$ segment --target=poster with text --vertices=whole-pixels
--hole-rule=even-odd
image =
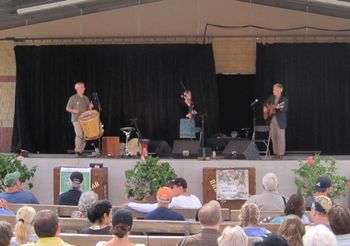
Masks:
[[[247,200],[249,195],[249,173],[248,169],[217,169],[216,172],[216,179],[217,189],[216,196],[217,194],[216,200]]]

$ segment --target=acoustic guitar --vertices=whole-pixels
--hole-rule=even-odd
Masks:
[[[264,110],[263,115],[264,120],[267,120],[273,117],[276,113],[276,109],[283,109],[284,107],[284,102],[282,102],[279,104],[269,103],[264,106],[265,109],[266,107],[266,110]]]

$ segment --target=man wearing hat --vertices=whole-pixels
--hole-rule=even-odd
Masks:
[[[315,226],[321,224],[325,226],[331,231],[333,231],[332,230],[330,226],[328,215],[328,211],[332,208],[332,203],[331,199],[326,196],[316,196],[311,206],[311,210],[310,214],[312,223],[308,226],[310,227]],[[308,229],[308,227],[305,228]]]
[[[311,210],[311,208],[312,204],[317,196],[328,196],[331,192],[331,180],[326,176],[320,176],[317,180],[315,185],[314,188],[315,192],[313,197],[308,197],[306,200],[306,205],[305,203],[306,210]]]
[[[14,203],[35,204],[39,204],[39,202],[37,199],[31,192],[23,190],[23,186],[20,180],[20,174],[17,170],[15,172],[7,174],[4,179],[3,183],[5,187],[5,192],[0,193],[0,198],[4,199],[5,200],[9,203]]]
[[[151,220],[173,220],[184,221],[185,219],[182,215],[176,212],[169,209],[168,207],[173,197],[173,192],[171,188],[165,186],[160,188],[157,192],[158,207],[156,209],[149,213],[144,216],[144,219]]]
[[[60,194],[59,199],[59,204],[62,205],[68,205],[77,206],[79,202],[80,197],[82,193],[82,192],[80,189],[80,187],[83,181],[83,176],[81,172],[75,171],[71,173],[70,177],[71,185],[71,189],[67,191]]]
[[[202,204],[198,197],[192,194],[187,191],[187,183],[185,179],[180,177],[178,177],[171,181],[171,182],[170,186],[173,192],[173,198],[169,206],[170,209],[176,208],[191,209],[198,209],[202,207]],[[144,213],[148,213],[152,211],[157,208],[158,204],[157,203],[151,204],[144,204],[132,202],[129,202],[127,205],[128,207],[140,212]]]

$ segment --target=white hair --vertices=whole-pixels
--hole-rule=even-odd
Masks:
[[[75,82],[74,88],[77,90],[79,86],[84,85],[86,85],[82,82],[77,82],[76,84]]]
[[[228,226],[223,230],[223,231],[221,236],[218,239],[218,245],[221,246],[229,246],[233,245],[238,246],[247,246],[248,244],[248,237],[245,233],[243,229],[239,226],[232,227]]]
[[[325,226],[321,224],[318,225],[309,227],[309,229],[308,229],[303,237],[303,245],[306,246],[336,246],[337,244],[336,238],[334,234]]]
[[[278,187],[279,183],[276,174],[272,173],[266,173],[262,180],[263,186],[266,191],[276,191]]]
[[[93,191],[87,191],[82,193],[79,200],[78,207],[81,212],[87,212],[88,208],[95,202],[98,201],[98,195]]]

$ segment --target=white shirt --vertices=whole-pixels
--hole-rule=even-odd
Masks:
[[[192,195],[181,195],[174,197],[169,205],[169,208],[172,209],[182,208],[185,209],[198,209],[203,206],[202,205],[201,201],[196,196],[191,194]],[[144,213],[148,213],[152,211],[158,207],[158,203],[150,204],[145,204],[139,203],[129,202],[127,206],[137,211]]]

